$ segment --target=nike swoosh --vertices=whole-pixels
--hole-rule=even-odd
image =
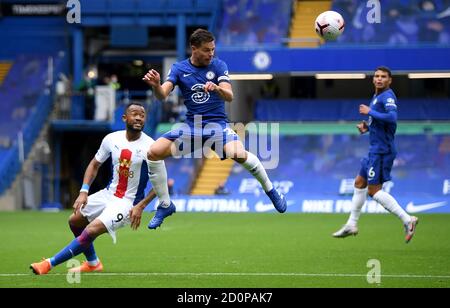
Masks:
[[[275,209],[273,205],[274,204],[265,204],[262,202],[258,202],[255,206],[255,210],[258,212],[265,212],[269,211],[273,209]]]
[[[183,74],[183,77],[187,77],[193,74],[191,73],[189,74]]]
[[[274,205],[272,203],[268,204],[264,204],[264,203],[260,201],[255,206],[256,213],[257,212],[267,212],[275,209]],[[296,202],[292,200],[288,200],[287,203],[287,205],[288,207],[294,204]]]
[[[444,206],[447,202],[445,201],[443,202],[439,202],[426,204],[420,205],[414,205],[414,203],[413,202],[409,202],[406,207],[406,211],[410,213],[416,213],[425,211],[436,208]]]

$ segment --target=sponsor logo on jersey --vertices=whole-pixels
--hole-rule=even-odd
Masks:
[[[387,102],[386,106],[393,107],[397,107],[396,104],[395,100],[393,98],[389,98],[386,100]]]
[[[128,178],[133,178],[134,174],[130,169],[132,161],[131,160],[132,153],[131,151],[127,149],[123,149],[121,152],[119,159],[119,165],[117,171],[119,175],[119,179],[115,194],[113,195],[119,198],[123,198],[124,197],[128,187]]]
[[[195,103],[200,104],[204,103],[208,101],[210,97],[210,93],[208,91],[208,93],[204,91],[204,84],[196,84],[190,89],[195,92],[191,95],[191,98]]]

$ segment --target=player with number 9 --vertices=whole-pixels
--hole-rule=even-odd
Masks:
[[[45,259],[29,266],[37,276],[46,274],[54,267],[70,259],[79,254],[84,253],[87,260],[80,266],[69,270],[69,272],[97,272],[103,270],[103,266],[97,256],[92,242],[101,234],[109,233],[116,243],[116,230],[130,224],[133,229],[138,229],[143,210],[156,195],[152,189],[144,199],[144,193],[149,177],[149,169],[151,164],[160,164],[165,168],[162,162],[152,162],[147,160],[146,152],[154,140],[143,132],[146,115],[144,106],[139,103],[131,103],[126,106],[122,119],[126,125],[126,129],[108,134],[103,140],[99,149],[85,171],[83,182],[79,195],[73,206],[74,211],[69,220],[69,226],[75,237],[72,242],[51,258]],[[96,177],[100,166],[111,156],[113,171],[111,182],[106,188],[88,196],[90,186]]]

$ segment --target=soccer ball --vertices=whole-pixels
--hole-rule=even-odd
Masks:
[[[315,28],[316,32],[319,36],[327,41],[331,40],[335,40],[342,34],[344,30],[345,24],[343,17],[338,13],[334,11],[325,11],[319,15],[316,19],[315,24]]]

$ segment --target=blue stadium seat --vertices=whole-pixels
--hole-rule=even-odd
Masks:
[[[264,0],[250,0],[243,2],[236,0],[224,0],[222,3],[222,9],[223,13],[219,27],[218,44],[229,46],[268,44],[274,44],[281,45],[283,38],[287,36],[292,6],[291,1]]]
[[[415,1],[391,1],[381,4],[381,10],[380,23],[371,23],[367,22],[367,15],[373,16],[372,8],[366,6],[366,2],[343,0],[333,0],[332,10],[341,13],[347,23],[343,34],[338,40],[338,42],[352,43],[382,43],[392,45],[406,45],[428,43],[450,44],[450,15],[444,13],[450,8],[443,1],[439,0]]]
[[[110,6],[112,1],[108,0],[97,0],[95,1],[87,1],[82,3],[81,9],[82,13],[97,13],[101,14],[105,13]]]

